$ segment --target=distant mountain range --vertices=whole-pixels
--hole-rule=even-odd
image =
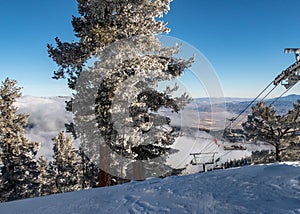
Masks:
[[[232,113],[238,114],[239,113],[247,107],[253,99],[247,98],[235,98],[227,97],[223,99],[220,99],[222,98],[216,99],[219,100],[215,102],[214,107],[218,107],[222,108],[224,105],[223,101],[225,101],[225,103],[226,111]],[[274,98],[265,100],[266,104],[270,105],[272,102],[275,109],[278,113],[279,114],[283,114],[287,112],[289,110],[293,108],[293,104],[297,102],[297,100],[300,100],[300,95],[294,94],[283,97],[279,98],[280,99]],[[203,111],[205,112],[210,111],[211,107],[211,99],[209,98],[196,98],[193,102],[197,104],[197,108],[199,112]],[[246,112],[246,113],[250,113],[251,112],[251,108],[249,108]],[[257,101],[253,103],[254,106],[257,102]]]

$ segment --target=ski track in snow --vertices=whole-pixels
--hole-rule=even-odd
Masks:
[[[200,213],[208,214],[213,213],[231,214],[238,213],[249,213],[300,214],[300,165],[276,164],[267,165],[247,166],[242,168],[221,170],[186,176],[170,177],[163,179],[154,178],[141,182],[135,181],[127,184],[110,187],[81,191],[73,193],[68,193],[4,203],[0,204],[0,213],[33,214],[74,213],[84,213],[89,214],[98,213],[121,214],[125,213],[129,214],[148,213],[146,214],[167,213],[185,213],[189,214]]]

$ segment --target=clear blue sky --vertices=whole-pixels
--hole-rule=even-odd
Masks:
[[[300,0],[174,0],[171,5],[171,10],[165,18],[171,29],[171,36],[176,37],[189,43],[202,52],[215,68],[223,87],[225,96],[238,97],[254,97],[274,78],[284,69],[294,62],[293,54],[284,55],[282,50],[286,47],[300,47],[300,15],[299,17]],[[55,80],[51,79],[53,72],[56,68],[56,64],[48,56],[46,43],[54,43],[54,39],[57,35],[62,41],[70,41],[74,39],[71,23],[71,16],[77,14],[76,0],[0,0],[0,79],[3,80],[7,76],[17,79],[20,86],[24,87],[23,93],[39,96],[51,96],[68,94],[65,80]],[[290,93],[300,93],[300,82]],[[278,90],[272,96],[278,95],[282,91]]]

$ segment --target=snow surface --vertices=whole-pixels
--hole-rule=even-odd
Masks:
[[[54,195],[38,198],[4,203],[0,204],[0,213],[31,214],[40,214],[83,213],[85,214],[102,213],[120,214],[127,213],[203,213],[207,214],[214,213],[231,214],[238,213],[295,214],[300,213],[300,163],[290,163],[249,166],[239,168],[214,171],[199,174],[161,179],[154,178],[141,182],[133,182],[126,184],[115,186]]]

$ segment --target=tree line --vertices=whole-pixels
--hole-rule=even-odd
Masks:
[[[180,50],[179,44],[174,47],[163,47],[156,35],[167,34],[170,30],[162,18],[170,9],[170,0],[125,0],[112,1],[108,0],[95,1],[85,0],[77,0],[79,17],[72,16],[72,24],[77,40],[70,42],[62,42],[59,38],[55,38],[56,45],[47,44],[49,55],[58,66],[58,70],[54,72],[54,79],[68,78],[68,86],[74,93],[71,101],[67,102],[66,110],[74,112],[74,123],[66,124],[67,131],[73,133],[71,137],[62,132],[53,138],[54,144],[53,149],[54,153],[53,160],[49,161],[42,157],[36,159],[39,143],[29,141],[25,136],[24,127],[27,122],[28,115],[18,114],[13,104],[21,94],[15,80],[6,79],[1,89],[0,130],[1,140],[1,200],[6,201],[88,188],[95,186],[105,186],[130,180],[142,180],[150,176],[165,176],[180,172],[165,164],[167,156],[175,152],[171,147],[179,133],[176,129],[170,125],[171,119],[158,113],[159,109],[164,108],[177,113],[192,99],[185,93],[175,98],[171,94],[178,90],[178,86],[168,86],[162,90],[157,90],[157,83],[175,79],[182,75],[186,69],[193,63],[194,57],[185,60],[176,56]],[[74,149],[72,137],[81,140],[80,150]],[[95,60],[92,65],[87,64],[90,59]]]
[[[46,195],[66,192],[90,188],[96,186],[97,174],[97,166],[88,159],[80,149],[75,149],[72,137],[61,131],[57,136],[53,138],[53,160],[47,160],[44,156],[37,157],[37,153],[39,149],[40,143],[30,141],[26,138],[24,128],[27,124],[27,119],[29,115],[18,113],[15,104],[16,100],[21,96],[21,88],[17,86],[17,81],[7,78],[2,84],[0,91],[0,155],[1,159],[0,190],[0,200],[2,202]]]
[[[67,131],[73,136],[60,132],[53,140],[53,160],[47,160],[43,157],[36,158],[40,143],[29,141],[25,136],[24,127],[27,123],[28,115],[18,113],[14,103],[22,94],[15,80],[6,79],[0,89],[0,137],[1,159],[1,201],[7,201],[108,185],[135,180],[141,180],[151,176],[166,176],[181,172],[166,164],[167,157],[176,152],[172,146],[179,134],[177,127],[172,127],[170,118],[159,113],[159,109],[166,109],[175,114],[181,111],[192,99],[185,93],[175,96],[178,86],[168,86],[158,91],[157,84],[179,78],[194,63],[194,58],[184,59],[178,57],[180,46],[164,47],[156,36],[167,34],[170,30],[162,18],[170,9],[170,0],[103,0],[99,1],[77,0],[79,17],[72,17],[72,24],[77,40],[70,42],[62,42],[59,38],[55,38],[56,45],[48,44],[48,54],[59,67],[54,73],[53,79],[67,79],[69,88],[73,91],[72,100],[66,103],[66,110],[74,113],[74,123],[66,124]],[[247,122],[243,125],[250,137],[268,142],[275,147],[276,160],[280,160],[281,153],[290,141],[300,142],[295,133],[299,132],[299,115],[300,101],[286,116],[278,116],[272,107],[268,107],[261,103],[253,107],[253,114],[249,116]],[[80,149],[74,149],[73,138],[81,139]]]

